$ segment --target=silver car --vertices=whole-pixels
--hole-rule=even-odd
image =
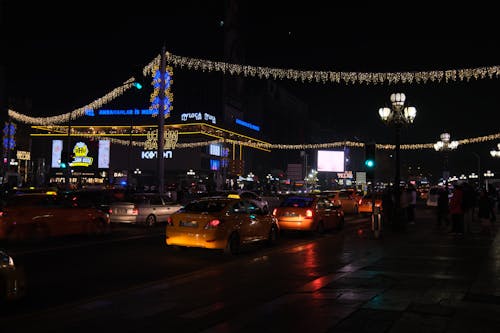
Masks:
[[[169,216],[183,207],[183,206],[175,202],[169,201],[167,197],[164,197],[157,194],[135,194],[130,200],[117,202],[112,203],[110,209],[110,221],[113,223],[125,223],[142,224],[146,226],[152,226],[157,223],[166,222]]]

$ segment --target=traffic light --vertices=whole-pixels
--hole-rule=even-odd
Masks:
[[[366,176],[367,180],[374,180],[374,172],[376,164],[375,154],[376,152],[376,147],[375,143],[366,143],[365,146],[365,160],[364,165],[365,163]]]

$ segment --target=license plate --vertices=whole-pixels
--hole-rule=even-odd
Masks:
[[[298,215],[294,212],[290,212],[286,211],[284,214],[284,216],[296,216]]]
[[[127,210],[125,209],[116,209],[116,214],[126,214],[127,212]]]
[[[183,227],[197,227],[198,225],[196,221],[180,221],[180,226]]]

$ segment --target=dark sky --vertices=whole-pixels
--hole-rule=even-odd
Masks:
[[[4,59],[7,69],[7,93],[18,110],[22,109],[21,100],[28,98],[31,102],[30,112],[36,115],[53,115],[63,113],[86,104],[107,92],[135,73],[158,54],[163,43],[175,54],[222,61],[224,26],[219,23],[225,20],[224,1],[165,1],[161,6],[149,0],[130,3],[107,1],[28,2],[17,0],[3,2],[3,19]],[[245,47],[246,64],[312,70],[367,71],[414,71],[500,65],[500,40],[492,9],[455,6],[451,12],[449,8],[405,5],[400,8],[380,9],[366,8],[359,4],[347,7],[316,5],[314,1],[296,3],[284,2],[280,5],[275,2],[241,1],[240,28]],[[394,132],[379,121],[377,111],[388,102],[390,93],[398,91],[405,92],[409,102],[419,110],[415,123],[403,132],[402,141],[410,143],[434,142],[446,128],[455,139],[485,135],[500,132],[500,79],[490,79],[464,83],[437,83],[421,85],[373,86],[280,82],[309,105],[311,118],[329,125],[337,136],[326,141],[333,141],[342,138],[391,143]],[[491,160],[488,153],[498,142],[466,147],[463,151],[470,165],[475,165],[475,159],[469,151],[480,153],[483,166],[498,170],[498,160]],[[189,87],[188,79],[203,82],[205,74],[176,70],[174,79],[184,83],[179,87]],[[180,112],[188,107],[183,104],[182,92],[173,90],[180,98],[174,101],[174,108]],[[147,94],[143,92],[143,105],[126,105],[147,107]],[[129,95],[114,103],[129,103]],[[427,154],[430,159],[438,156]]]

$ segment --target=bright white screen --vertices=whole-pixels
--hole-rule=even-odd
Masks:
[[[110,148],[110,141],[108,140],[99,140],[98,164],[98,168],[109,168]]]
[[[344,172],[344,151],[330,151],[318,150],[317,167],[318,172],[324,171],[322,172]]]
[[[53,140],[52,145],[52,156],[51,167],[54,168],[60,168],[62,150],[63,148],[63,141],[61,140]]]

